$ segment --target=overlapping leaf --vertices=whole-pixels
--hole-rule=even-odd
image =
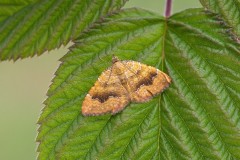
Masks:
[[[0,27],[0,60],[12,59],[15,60],[19,58],[23,58],[32,56],[37,54],[39,55],[48,50],[58,47],[63,44],[65,45],[72,39],[76,39],[82,31],[86,29],[102,16],[106,15],[108,13],[118,9],[122,7],[126,0],[92,0],[94,1],[82,0],[69,1],[63,0],[42,0],[32,5],[28,6],[17,12],[2,23]]]
[[[240,159],[240,78],[239,67],[240,59],[238,46],[228,37],[224,35],[225,31],[219,22],[214,20],[213,15],[208,15],[201,9],[192,9],[177,14],[166,20],[162,17],[150,12],[139,9],[127,9],[106,18],[100,23],[95,24],[90,30],[82,35],[67,55],[62,58],[62,64],[58,70],[48,93],[49,97],[45,102],[46,106],[43,111],[39,120],[40,125],[38,139],[40,143],[38,148],[39,154],[39,159],[172,159]],[[108,115],[93,117],[82,117],[81,112],[81,104],[84,97],[102,71],[111,65],[111,58],[113,53],[122,59],[132,59],[156,67],[168,73],[173,81],[170,87],[163,93],[147,103],[129,105],[124,111],[114,116]]]
[[[205,7],[211,11],[216,13],[220,15],[220,16],[228,25],[232,27],[232,29],[233,33],[237,35],[237,39],[238,38],[240,37],[240,1],[238,0],[200,0],[200,1],[204,7]]]
[[[0,22],[1,22],[5,19],[13,14],[19,10],[29,5],[33,4],[38,0],[10,0],[12,1],[6,0],[1,0],[0,3]]]

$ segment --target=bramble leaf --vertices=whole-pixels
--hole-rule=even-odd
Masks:
[[[142,9],[126,9],[110,15],[101,22],[97,23],[87,32],[81,35],[69,52],[61,59],[62,63],[58,70],[48,93],[48,98],[45,102],[46,106],[43,111],[39,120],[40,127],[37,139],[40,143],[38,148],[40,160],[51,159],[161,159],[240,159],[240,153],[240,76],[239,69],[240,59],[239,47],[228,35],[224,35],[225,30],[222,26],[211,14],[207,14],[201,9],[191,9],[178,13],[167,19],[156,14]],[[113,53],[123,60],[130,59],[156,67],[170,75],[173,81],[169,88],[160,95],[145,103],[128,105],[126,109],[114,116],[108,115],[92,117],[83,117],[81,113],[81,103],[87,93],[98,77],[110,64]]]
[[[30,57],[36,55],[40,55],[45,51],[53,49],[67,44],[71,40],[73,40],[80,35],[81,32],[86,29],[103,16],[120,8],[123,6],[126,0],[95,0],[91,1],[81,0],[72,1],[66,0],[43,0],[31,5],[25,7],[14,14],[10,17],[5,20],[0,26],[0,60],[5,60],[9,59],[16,60],[20,58]]]
[[[31,5],[38,1],[39,0],[10,0],[12,1],[6,0],[1,0],[0,3],[0,24],[1,26],[1,22],[4,20],[8,17],[12,15],[16,12],[25,7],[29,5]]]
[[[204,7],[213,12],[217,13],[232,29],[233,32],[237,37],[234,38],[239,39],[240,37],[240,1],[238,0],[200,0],[200,1]]]

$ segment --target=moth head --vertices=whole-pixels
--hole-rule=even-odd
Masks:
[[[114,55],[113,54],[112,60],[112,64],[116,63],[116,62],[120,61],[118,57]]]

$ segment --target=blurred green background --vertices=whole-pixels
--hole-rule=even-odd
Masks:
[[[10,61],[2,62],[0,64],[0,160],[32,160],[36,159],[37,153],[36,151],[37,145],[35,141],[38,126],[36,123],[41,112],[41,109],[45,106],[41,103],[47,98],[45,95],[54,76],[54,73],[60,64],[61,63],[57,60],[67,53],[67,48],[71,45],[69,44],[68,46],[46,53],[39,57],[29,58],[15,62]],[[165,0],[129,0],[125,7],[139,7],[154,11],[163,14],[164,12]],[[196,8],[201,6],[198,0],[173,0],[173,13],[175,13],[188,8]]]

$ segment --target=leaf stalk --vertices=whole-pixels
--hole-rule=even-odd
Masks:
[[[172,0],[166,0],[165,12],[165,16],[167,19],[170,15],[171,16],[172,2]]]

